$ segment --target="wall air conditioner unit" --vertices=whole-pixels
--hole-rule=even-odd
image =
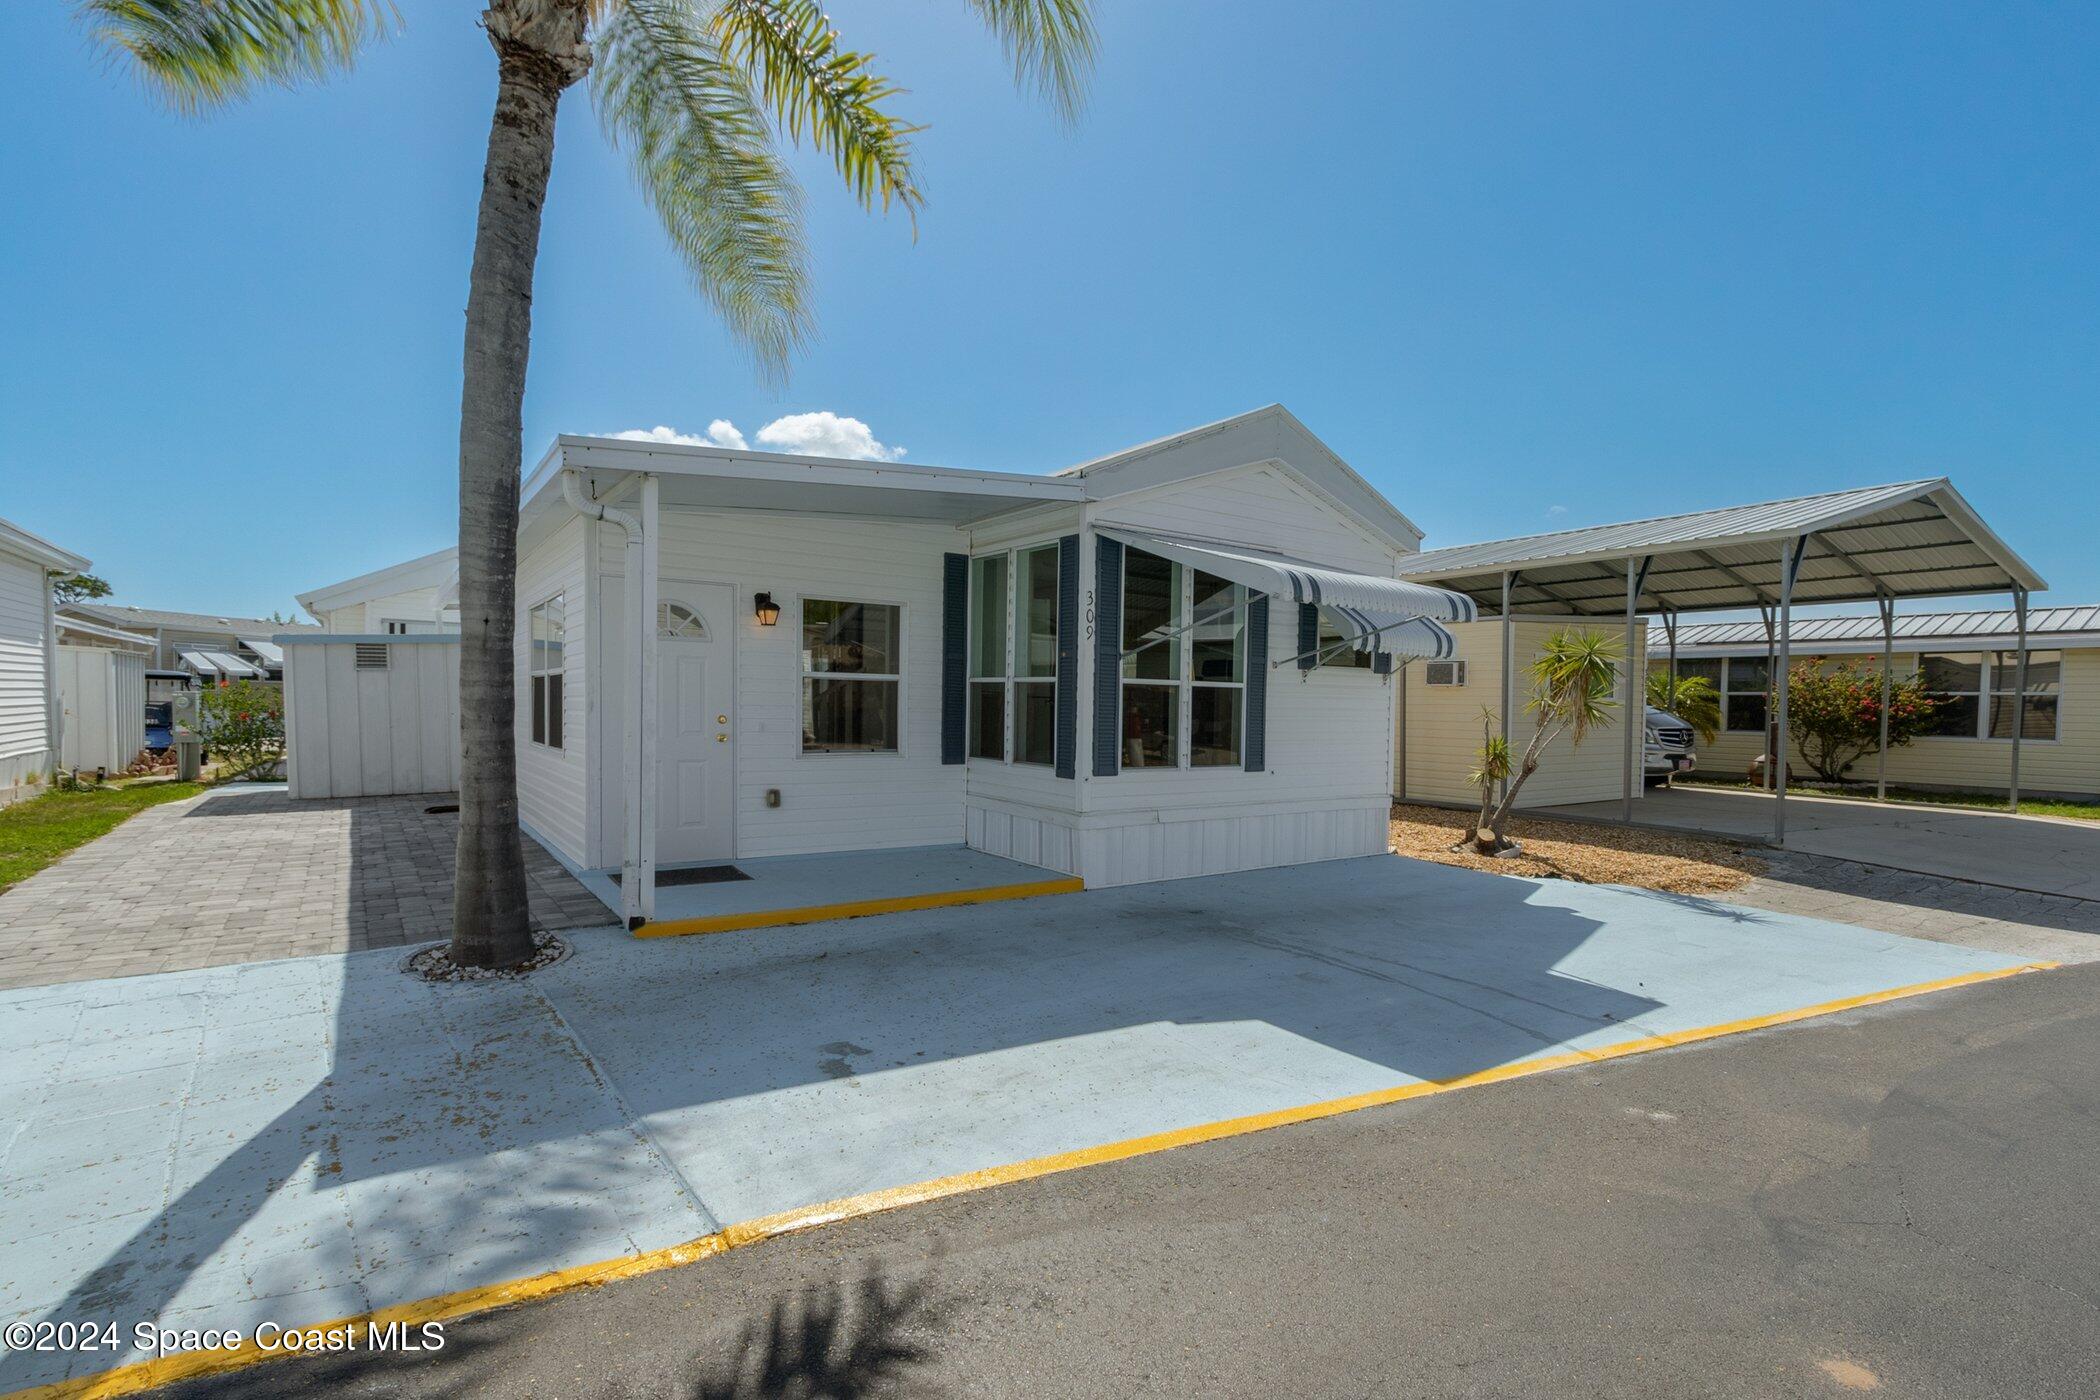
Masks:
[[[1462,660],[1439,660],[1425,662],[1425,684],[1429,686],[1440,686],[1463,687],[1466,683],[1466,662]]]

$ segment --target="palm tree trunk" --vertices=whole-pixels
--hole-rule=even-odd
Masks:
[[[499,57],[499,86],[488,146],[467,305],[461,409],[459,483],[459,551],[461,780],[451,956],[460,966],[515,967],[533,953],[518,817],[515,727],[517,513],[522,456],[522,409],[529,350],[532,286],[560,96],[588,67],[583,11],[573,0],[498,0],[482,17]]]

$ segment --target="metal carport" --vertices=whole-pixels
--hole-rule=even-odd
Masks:
[[[1755,609],[1763,617],[1777,672],[1776,724],[1781,754],[1786,744],[1792,612],[1794,605],[1875,601],[1883,623],[1883,734],[1880,787],[1885,791],[1886,707],[1895,606],[1900,599],[2010,592],[2018,619],[2018,690],[2026,691],[2028,595],[2048,585],[1992,531],[1945,478],[1933,478],[1440,549],[1411,556],[1401,568],[1403,578],[1452,590],[1498,610],[1503,622],[1501,728],[1508,737],[1515,705],[1512,609],[1590,617],[1624,616],[1628,677],[1644,685],[1645,655],[1635,655],[1633,624],[1643,610],[1660,614],[1673,642],[1681,613]],[[1636,730],[1629,720],[1624,733],[1622,820],[1632,821]],[[1774,840],[1784,842],[1786,762],[1773,762]],[[2020,725],[2014,724],[2011,749],[2010,806],[2018,811]],[[1628,685],[1629,698],[1645,693],[1640,686]]]

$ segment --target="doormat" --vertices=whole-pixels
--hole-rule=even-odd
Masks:
[[[732,865],[709,866],[658,871],[655,882],[657,887],[693,885],[748,880],[753,878]],[[621,872],[610,872],[610,879],[616,885],[621,884]]]

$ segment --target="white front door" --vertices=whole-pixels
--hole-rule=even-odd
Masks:
[[[658,629],[659,702],[657,719],[658,831],[656,859],[659,865],[728,860],[734,856],[733,614],[728,586],[663,580],[659,588]]]

